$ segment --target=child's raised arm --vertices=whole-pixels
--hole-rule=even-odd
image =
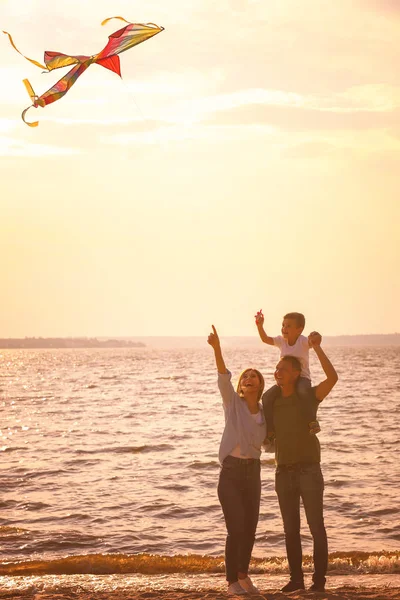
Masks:
[[[267,335],[265,331],[263,326],[264,324],[264,316],[262,312],[262,310],[259,310],[255,316],[255,320],[259,335],[261,340],[265,343],[270,345],[274,345],[274,341],[273,337]]]
[[[221,349],[220,342],[217,332],[213,324],[212,327],[213,332],[209,334],[207,342],[213,347],[215,358],[217,369],[219,373],[224,374],[228,372],[226,368]]]

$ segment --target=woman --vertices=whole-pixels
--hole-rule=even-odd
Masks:
[[[261,446],[266,436],[266,425],[260,400],[264,387],[264,378],[258,370],[250,368],[245,370],[240,376],[236,392],[231,383],[231,374],[226,368],[222,353],[218,335],[213,325],[213,331],[208,338],[208,343],[213,346],[218,374],[218,385],[223,401],[225,416],[225,427],[220,445],[219,456],[221,466],[218,488],[218,495],[222,508],[226,524],[227,532],[225,551],[226,578],[228,582],[228,594],[235,595],[250,593],[259,593],[248,575],[249,566],[258,521],[261,490],[260,469]]]

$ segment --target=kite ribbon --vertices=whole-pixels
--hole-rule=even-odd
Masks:
[[[13,40],[11,35],[7,32],[3,30],[3,33],[8,36],[10,42],[13,48],[22,56],[27,60],[36,66],[45,70],[46,71],[48,70],[46,66],[33,59],[31,59],[20,52],[16,46]],[[38,97],[35,93],[30,83],[27,79],[24,79],[23,82],[28,93],[32,101],[32,106],[37,106],[36,101]],[[31,127],[37,127],[39,123],[38,121],[30,123],[25,120],[25,115],[27,110],[32,107],[28,107],[28,108],[24,110],[22,114],[22,118],[25,123]]]
[[[19,54],[32,63],[40,68],[41,68],[47,71],[48,70],[47,67],[38,62],[34,60],[29,58],[21,53],[16,46],[10,34],[7,32],[3,30],[3,33],[7,35],[9,38],[10,42],[13,47]]]
[[[37,106],[37,101],[38,97],[35,93],[28,79],[24,79],[23,82],[32,102],[32,106],[38,107]],[[23,120],[28,126],[33,127],[37,127],[39,123],[38,121],[30,123],[25,120],[25,115],[27,111],[31,106],[27,108],[22,112],[22,118]]]
[[[128,21],[124,18],[120,16],[117,16],[113,17],[107,18],[101,22],[101,24],[102,26],[109,22],[110,21],[114,19],[118,19],[123,21],[129,24],[130,22]]]

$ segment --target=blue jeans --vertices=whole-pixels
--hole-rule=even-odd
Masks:
[[[225,560],[226,578],[229,583],[237,581],[239,572],[247,574],[255,538],[256,529],[258,524],[261,490],[260,467],[260,459],[244,459],[228,456],[224,460],[221,468],[218,486],[218,495],[224,515],[227,531],[227,535],[225,547]]]
[[[323,499],[324,481],[319,463],[299,464],[287,466],[277,466],[275,477],[275,488],[277,493],[284,526],[286,548],[291,580],[298,582],[303,580],[302,561],[302,551],[300,535],[300,498],[302,498],[307,520],[313,540],[313,552],[314,568],[313,581],[324,585],[328,562],[328,547],[323,515]]]

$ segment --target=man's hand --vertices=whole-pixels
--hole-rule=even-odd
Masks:
[[[259,309],[261,310],[257,312],[255,316],[255,321],[257,326],[263,326],[264,322],[264,316],[262,312],[262,309]]]
[[[215,328],[213,324],[212,327],[213,332],[209,334],[207,341],[214,349],[220,348],[220,342],[219,337]]]
[[[322,337],[320,333],[318,332],[314,331],[309,334],[308,339],[309,347],[314,349],[318,346],[320,346],[322,341]]]

